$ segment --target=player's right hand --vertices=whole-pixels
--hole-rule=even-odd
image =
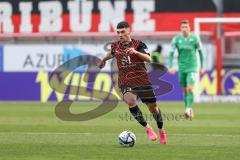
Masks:
[[[106,63],[106,61],[102,60],[99,64],[98,66],[100,69],[104,68],[104,67]]]
[[[177,71],[173,68],[169,68],[168,71],[170,74],[175,74],[176,72]]]
[[[200,71],[200,75],[203,75],[205,73],[205,69],[201,68]]]

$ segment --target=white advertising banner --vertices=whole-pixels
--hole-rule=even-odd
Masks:
[[[4,47],[3,70],[5,72],[29,72],[48,71],[52,71],[65,62],[70,59],[80,55],[93,55],[102,58],[105,53],[103,46],[104,45],[102,45],[83,44],[85,45],[72,46],[74,45],[17,45],[5,45]],[[108,64],[104,70],[108,70],[110,69],[109,64]]]
[[[110,49],[110,45],[103,42],[99,43],[93,43],[87,42],[89,43],[84,43],[75,45],[71,44],[67,45],[59,44],[39,44],[17,45],[3,45],[3,72],[25,72],[52,71],[62,64],[68,60],[77,56],[84,55],[93,55],[101,59],[105,56],[106,52]],[[209,44],[204,44],[203,46],[205,54],[205,68],[209,70],[213,68],[213,62],[214,52],[212,52],[213,46]],[[163,51],[162,49],[161,62],[167,66],[169,52],[170,50],[170,43],[162,43]],[[156,49],[157,43],[146,43],[149,49],[150,54]],[[178,56],[177,51],[174,56],[174,68],[178,68],[177,60]],[[110,62],[108,62],[103,70],[104,71],[110,71]],[[95,65],[96,62],[88,62],[88,64]]]
[[[3,68],[5,72],[20,72],[27,71],[25,72],[32,71],[36,71],[41,70],[50,71],[52,70],[61,64],[62,64],[63,60],[63,50],[61,46],[57,46],[37,45],[19,45],[21,46],[13,45],[7,45],[5,46],[4,47],[4,66]]]

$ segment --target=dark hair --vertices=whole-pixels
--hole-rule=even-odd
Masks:
[[[131,28],[130,27],[129,23],[125,21],[122,21],[117,24],[117,29],[127,28]]]
[[[190,24],[189,20],[183,20],[182,19],[181,24]]]

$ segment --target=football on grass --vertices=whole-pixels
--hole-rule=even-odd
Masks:
[[[136,137],[134,133],[130,131],[122,131],[124,132],[120,133],[118,139],[119,137],[119,144],[124,147],[133,147],[135,145],[136,141]]]

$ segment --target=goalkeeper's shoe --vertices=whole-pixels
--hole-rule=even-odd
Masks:
[[[185,116],[188,120],[190,118],[191,120],[194,116],[193,109],[191,108],[186,108],[185,112],[184,113]]]

